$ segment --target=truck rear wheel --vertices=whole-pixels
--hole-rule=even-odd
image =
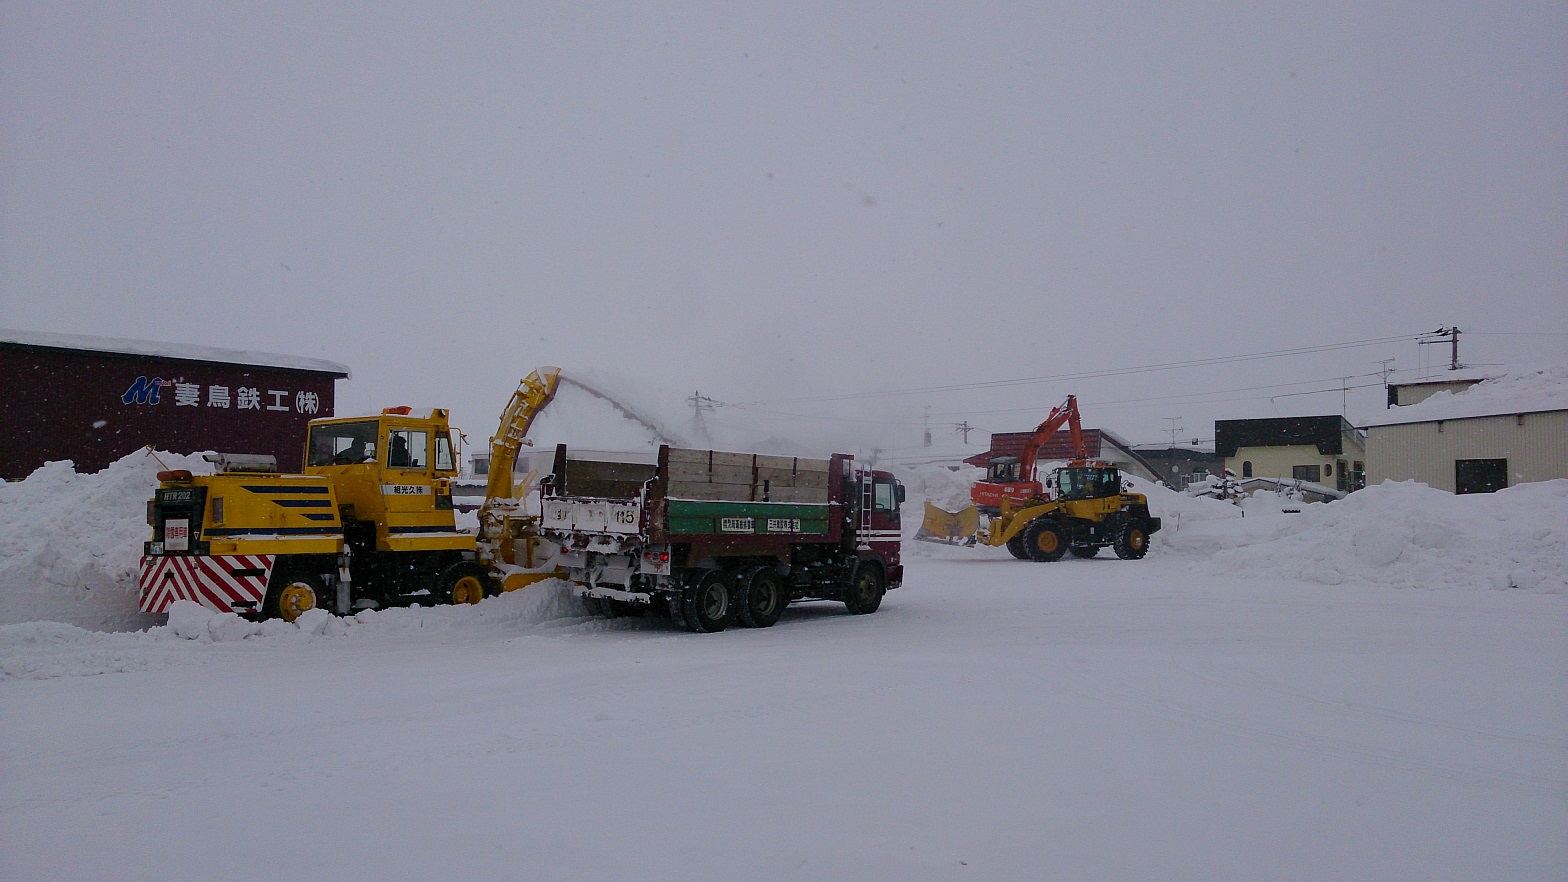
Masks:
[[[874,564],[864,563],[858,566],[844,597],[845,606],[850,613],[857,615],[874,613],[879,607],[885,593],[885,585],[881,569]]]
[[[1029,554],[1031,560],[1038,562],[1052,562],[1060,560],[1067,551],[1067,543],[1060,528],[1051,519],[1042,517],[1031,523],[1023,534],[1025,538],[1024,544]]]
[[[723,631],[734,615],[732,582],[726,574],[716,569],[706,573],[683,592],[681,610],[685,626],[694,632],[705,633]]]
[[[1126,526],[1118,533],[1113,543],[1114,551],[1119,558],[1126,560],[1135,560],[1143,558],[1147,553],[1149,541],[1149,533],[1142,524],[1133,523]]]
[[[747,571],[740,580],[735,599],[737,621],[744,626],[761,628],[773,626],[779,619],[788,602],[782,580],[772,567],[760,566]]]
[[[272,593],[266,605],[266,617],[275,617],[293,623],[304,611],[317,607],[324,591],[320,578],[312,574],[300,574],[289,578]]]

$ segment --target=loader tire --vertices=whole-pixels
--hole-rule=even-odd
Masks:
[[[1113,548],[1118,558],[1125,560],[1135,560],[1143,558],[1147,553],[1149,542],[1149,533],[1142,523],[1132,523],[1125,526],[1117,535],[1113,543]]]
[[[1083,559],[1091,559],[1097,556],[1101,547],[1092,545],[1074,545],[1069,547],[1069,553],[1076,558]]]
[[[1031,560],[1038,562],[1054,562],[1060,560],[1067,551],[1067,542],[1060,528],[1056,523],[1048,518],[1042,517],[1031,523],[1023,534],[1025,538],[1024,544]]]
[[[711,570],[682,592],[681,611],[685,626],[692,631],[700,633],[710,633],[724,630],[735,616],[733,583],[728,575],[718,570]]]
[[[735,600],[737,624],[747,627],[763,628],[772,626],[779,620],[789,600],[782,580],[772,566],[758,566],[748,571],[739,580]]]
[[[265,605],[266,617],[271,618],[275,617],[291,623],[306,611],[319,605],[324,595],[323,583],[319,577],[312,574],[298,574],[287,579],[270,594]]]
[[[876,612],[885,594],[885,584],[881,568],[875,564],[863,563],[857,567],[843,599],[848,612],[855,615],[864,615]]]
[[[1020,533],[1009,539],[1005,544],[1007,549],[1012,556],[1019,560],[1029,560],[1030,556],[1025,543],[1024,533]]]

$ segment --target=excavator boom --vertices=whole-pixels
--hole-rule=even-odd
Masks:
[[[1036,482],[1036,462],[1040,448],[1058,432],[1064,423],[1068,426],[1074,449],[1074,458],[1081,461],[1087,457],[1076,397],[1070,394],[1063,404],[1053,409],[1047,417],[1037,428],[1026,444],[1020,460],[1020,477],[1023,481]]]
[[[972,488],[971,497],[974,503],[989,513],[999,511],[1004,502],[1014,506],[1042,496],[1045,490],[1036,476],[1036,466],[1041,446],[1051,440],[1064,424],[1068,426],[1074,447],[1075,458],[1082,460],[1086,454],[1076,397],[1069,395],[1063,404],[1053,409],[1026,441],[1017,461],[999,459],[993,462],[991,473],[985,480],[976,483]]]

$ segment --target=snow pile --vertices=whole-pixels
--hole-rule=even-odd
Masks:
[[[1204,529],[1208,524],[1167,537],[1166,544],[1175,552],[1204,557],[1203,567],[1210,572],[1334,584],[1359,582],[1401,588],[1456,589],[1522,589],[1551,594],[1568,594],[1568,479],[1519,485],[1496,493],[1458,496],[1414,482],[1388,482],[1353,493],[1341,501],[1303,506],[1299,514],[1269,514],[1226,523],[1222,530]]]
[[[900,513],[907,516],[910,511],[914,511],[917,525],[922,515],[921,500],[927,500],[937,507],[953,513],[971,504],[970,489],[974,482],[984,478],[985,470],[970,466],[959,466],[956,471],[947,466],[938,464],[919,465],[896,468],[896,478],[906,486],[906,506]]]
[[[58,622],[34,622],[0,626],[0,678],[43,679],[65,676],[80,676],[199,663],[203,655],[190,653],[191,645],[212,645],[212,651],[248,651],[264,647],[299,646],[325,641],[372,640],[417,632],[428,636],[454,630],[495,629],[511,635],[558,621],[583,617],[587,613],[566,582],[548,580],[471,605],[395,608],[362,611],[352,617],[338,617],[320,609],[309,610],[292,624],[275,618],[256,623],[231,613],[216,613],[190,601],[177,601],[170,609],[166,624],[135,632],[101,633]]]
[[[127,455],[97,474],[77,474],[71,461],[49,462],[18,483],[0,483],[0,624],[48,619],[102,630],[131,630],[157,623],[163,618],[138,612],[137,573],[143,542],[151,537],[146,522],[146,505],[157,485],[156,473],[165,467],[152,456],[139,452]],[[211,471],[198,455],[159,454],[169,468]]]
[[[1196,496],[1174,490],[1162,484],[1154,484],[1135,477],[1124,475],[1124,480],[1131,485],[1132,492],[1144,494],[1147,499],[1151,515],[1162,518],[1162,532],[1155,535],[1156,542],[1166,530],[1179,530],[1185,524],[1207,521],[1236,519],[1241,517],[1241,511],[1233,504],[1210,497]]]

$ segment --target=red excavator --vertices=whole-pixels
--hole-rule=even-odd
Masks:
[[[1020,457],[1004,456],[992,460],[988,467],[986,479],[975,483],[971,490],[971,499],[980,513],[994,517],[999,514],[1005,500],[1011,508],[1017,508],[1021,503],[1044,496],[1044,489],[1036,475],[1036,461],[1040,447],[1053,437],[1066,423],[1073,443],[1074,457],[1072,465],[1084,465],[1087,457],[1076,397],[1069,395],[1063,404],[1053,409],[1026,442]]]

